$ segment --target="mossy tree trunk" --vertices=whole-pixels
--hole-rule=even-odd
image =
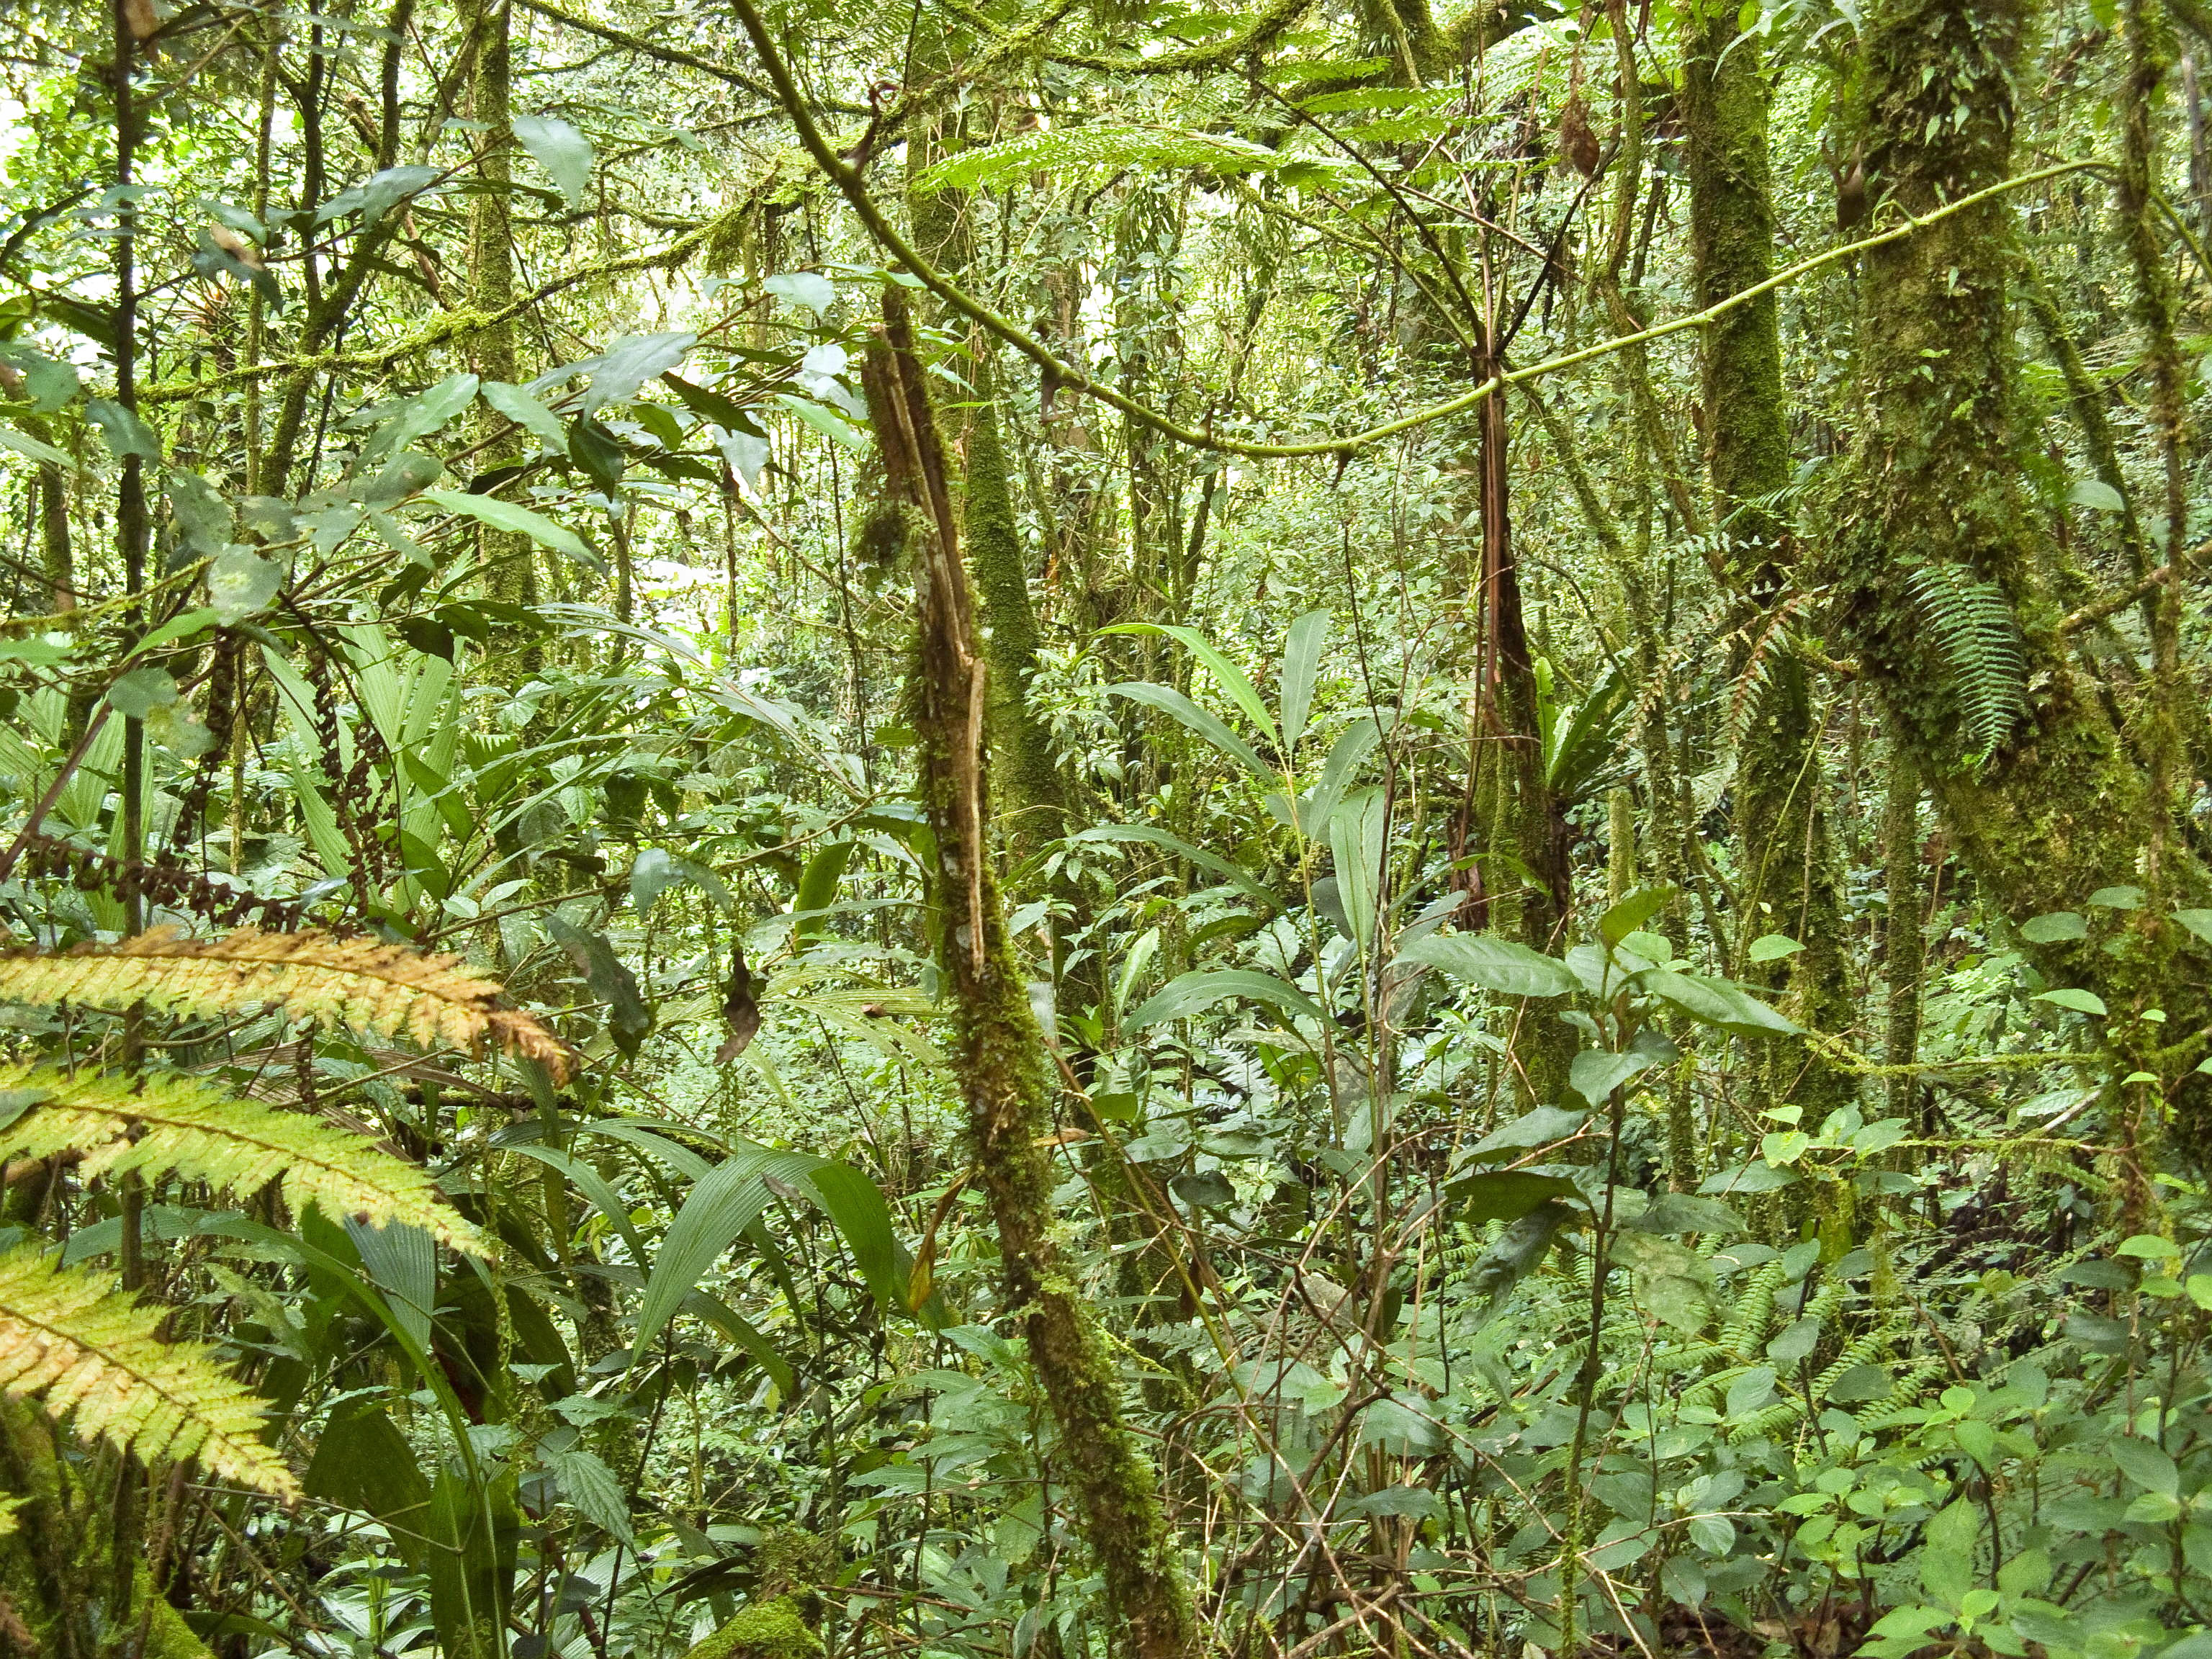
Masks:
[[[471,199],[468,230],[468,270],[471,306],[480,315],[498,315],[514,301],[515,283],[510,191],[513,180],[511,9],[507,0],[479,0],[470,19],[471,61],[471,110],[480,131],[479,188]],[[535,556],[527,537],[486,528],[480,532],[480,552],[491,571],[489,588],[495,597],[512,603],[534,604],[538,597]],[[513,322],[504,319],[477,331],[472,335],[471,367],[483,380],[514,383],[520,379]],[[480,471],[513,465],[524,459],[520,434],[510,431],[486,444],[477,461]],[[483,434],[488,437],[508,425],[487,411]],[[532,651],[523,666],[534,671],[538,653]]]
[[[2212,1148],[2212,1082],[2193,1073],[2197,1050],[2158,1051],[2212,1018],[2202,966],[2179,961],[2187,935],[2162,915],[2163,900],[2201,906],[2212,894],[2204,870],[2169,840],[2161,867],[2147,858],[2174,814],[2131,733],[2117,722],[2062,635],[2021,490],[2026,442],[2015,392],[2009,203],[1998,197],[1868,253],[1863,270],[1858,348],[1863,405],[1856,452],[1838,498],[1846,515],[1834,569],[1842,614],[1865,675],[1884,698],[1893,733],[1917,763],[1961,858],[2019,919],[2082,905],[2102,887],[2148,888],[2152,902],[2134,912],[2100,910],[2094,938],[2035,945],[2039,968],[2056,983],[2091,988],[2109,1006],[2100,1028],[2125,1065],[2160,1075],[2185,1146],[2202,1163]],[[2001,182],[2011,172],[2014,112],[2028,8],[1962,0],[1891,0],[1871,15],[1865,35],[1864,152],[1870,210],[1917,213]],[[2018,666],[1945,653],[1936,593],[1986,583],[1981,604],[2014,638]],[[2002,710],[2004,729],[1984,759],[1972,738],[1976,708]]]
[[[1709,433],[1707,464],[1729,569],[1737,599],[1734,673],[1753,675],[1757,684],[1735,773],[1735,819],[1742,854],[1741,947],[1764,933],[1785,933],[1806,947],[1763,967],[1739,959],[1735,970],[1784,998],[1800,1023],[1817,1030],[1838,1031],[1851,1024],[1840,867],[1828,818],[1819,717],[1810,675],[1775,623],[1798,554],[1788,517],[1772,502],[1793,476],[1776,297],[1770,293],[1737,308],[1702,332],[1702,395]],[[1767,144],[1771,93],[1759,42],[1739,31],[1735,8],[1716,1],[1688,16],[1682,105],[1697,304],[1710,307],[1768,278],[1776,231]],[[1770,1081],[1775,1097],[1801,1105],[1810,1125],[1852,1097],[1849,1077],[1833,1067],[1790,1054]]]
[[[1060,1249],[1052,1197],[1054,1179],[1042,1141],[1050,1127],[1053,1088],[1042,1036],[1007,935],[990,852],[985,731],[988,667],[979,644],[943,450],[900,295],[890,291],[884,331],[864,362],[864,380],[886,472],[886,503],[916,577],[919,637],[909,693],[921,788],[936,848],[931,878],[936,957],[953,1008],[955,1064],[966,1107],[970,1159],[999,1236],[1007,1309],[1022,1321],[1031,1361],[1060,1430],[1060,1468],[1103,1579],[1115,1650],[1133,1659],[1182,1659],[1198,1650],[1194,1609],[1152,1470],[1121,1415],[1119,1377]]]

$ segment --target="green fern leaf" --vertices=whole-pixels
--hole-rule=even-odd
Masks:
[[[536,1060],[561,1081],[573,1070],[574,1056],[562,1042],[529,1015],[501,1005],[498,987],[464,972],[457,957],[424,955],[404,946],[319,933],[269,934],[248,927],[219,939],[190,939],[173,928],[161,927],[113,946],[82,947],[60,957],[27,953],[0,957],[0,996],[46,1006],[64,1002],[120,1012],[143,1003],[159,1012],[190,1018],[227,1018],[258,1006],[281,1007],[294,1019],[320,1021],[482,1054],[488,1042],[516,1057]]]
[[[263,1402],[220,1364],[216,1348],[197,1342],[163,1342],[155,1333],[169,1310],[143,1307],[102,1275],[54,1267],[50,1258],[32,1247],[0,1254],[0,1391],[18,1397],[37,1396],[56,1418],[70,1417],[80,1437],[106,1441],[151,1463],[194,1460],[209,1474],[290,1501],[300,1494],[297,1481],[282,1459],[258,1437],[265,1424]]]
[[[445,1202],[425,1170],[380,1150],[361,1137],[317,1119],[272,1109],[174,1074],[135,1079],[14,1066],[0,1069],[0,1092],[27,1091],[39,1097],[28,1111],[0,1132],[0,1157],[44,1158],[70,1151],[82,1153],[84,1176],[173,1171],[187,1179],[247,1194],[281,1179],[285,1200],[296,1212],[311,1201],[334,1220],[357,1215],[380,1224],[404,1222],[456,1248],[482,1254],[483,1243],[472,1227]]]
[[[1962,710],[1976,764],[1984,762],[2007,741],[2027,710],[2025,658],[2021,638],[2008,602],[1994,585],[1975,580],[1965,567],[1948,562],[1926,564],[1911,574],[1909,589],[1927,624]]]
[[[1031,131],[1002,143],[961,153],[930,167],[915,181],[917,193],[996,187],[1036,172],[1060,172],[1077,167],[1114,168],[1138,166],[1169,170],[1195,167],[1219,173],[1267,171],[1315,158],[1281,153],[1235,137],[1184,130],[1101,122],[1081,126]]]

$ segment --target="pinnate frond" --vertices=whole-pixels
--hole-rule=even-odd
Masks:
[[[0,1068],[0,1100],[21,1091],[38,1097],[17,1121],[0,1129],[0,1158],[45,1158],[71,1150],[82,1153],[84,1176],[173,1171],[185,1178],[247,1194],[281,1179],[286,1201],[296,1212],[311,1201],[334,1220],[358,1215],[380,1225],[398,1222],[418,1227],[454,1248],[482,1251],[480,1237],[441,1197],[427,1172],[330,1123],[230,1096],[213,1086],[177,1075],[128,1077],[22,1067]]]
[[[72,1416],[75,1431],[84,1439],[102,1439],[151,1463],[193,1460],[211,1475],[289,1500],[298,1496],[298,1483],[282,1459],[258,1437],[264,1425],[264,1403],[222,1365],[216,1348],[198,1342],[163,1342],[155,1333],[167,1310],[143,1307],[103,1275],[54,1267],[50,1257],[27,1246],[0,1255],[0,1390],[15,1396],[38,1396],[55,1417]]]
[[[281,1007],[294,1018],[346,1024],[363,1031],[410,1038],[425,1047],[454,1046],[481,1057],[489,1043],[515,1057],[539,1061],[560,1081],[573,1070],[574,1054],[558,1037],[526,1013],[501,1006],[499,987],[466,973],[457,957],[431,955],[368,939],[337,939],[325,933],[270,934],[249,927],[216,939],[194,939],[164,927],[114,945],[82,947],[63,957],[20,953],[0,957],[0,996],[44,1006],[66,1002],[120,1012],[143,1002],[156,1011],[191,1018],[224,1018],[259,1006]]]
[[[2008,740],[2028,709],[2025,656],[2021,632],[2007,599],[1994,584],[1977,580],[1964,565],[1937,561],[1913,571],[1909,586],[1932,636],[1954,693],[1961,704],[1973,762],[1984,762]]]
[[[1295,161],[1314,161],[1315,157],[1283,153],[1230,135],[1109,122],[1095,122],[1085,125],[1030,131],[1004,142],[963,152],[931,167],[918,178],[915,187],[921,194],[951,189],[994,188],[1039,171],[1064,172],[1079,167],[1112,168],[1140,166],[1164,169],[1200,168],[1221,173],[1273,170]]]

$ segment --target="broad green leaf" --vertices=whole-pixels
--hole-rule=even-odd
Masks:
[[[793,304],[812,311],[818,315],[825,313],[836,301],[836,288],[828,277],[812,272],[773,274],[763,283],[764,289]]]
[[[519,386],[496,381],[483,381],[478,388],[485,402],[499,414],[536,435],[547,448],[556,454],[566,453],[568,431],[557,416],[539,399]]]
[[[1643,887],[1625,896],[1601,915],[1599,923],[1600,933],[1609,944],[1617,945],[1663,909],[1676,890],[1670,884],[1659,884]]]
[[[1263,1003],[1284,1014],[1324,1018],[1323,1010],[1309,994],[1271,975],[1251,969],[1196,970],[1180,975],[1141,1005],[1123,1024],[1126,1030],[1135,1031],[1171,1019],[1188,1018],[1232,997]]]
[[[118,460],[135,455],[145,461],[158,463],[161,458],[161,444],[155,434],[135,412],[107,398],[91,398],[86,404],[87,417],[100,428],[109,449]]]
[[[2173,919],[2201,940],[2212,945],[2212,909],[2185,908],[2173,912]]]
[[[787,393],[776,393],[775,401],[809,426],[847,447],[856,451],[866,449],[869,441],[866,434],[840,415],[814,401]]]
[[[2102,512],[2118,513],[2124,510],[2125,501],[2119,491],[2103,480],[2096,478],[2081,478],[2075,481],[2068,490],[2067,498],[2069,504]]]
[[[276,562],[261,557],[243,545],[232,544],[215,558],[205,580],[216,622],[228,628],[265,609],[275,598],[283,582],[283,568]]]
[[[1802,951],[1805,947],[1796,940],[1781,934],[1766,934],[1753,941],[1747,952],[1749,961],[1760,963],[1780,959]]]
[[[1642,975],[1642,986],[1700,1022],[1746,1037],[1796,1035],[1801,1028],[1729,981],[1705,975],[1677,973],[1664,969],[1650,969]]]
[[[1447,1195],[1461,1203],[1462,1219],[1477,1224],[1492,1220],[1517,1221],[1543,1203],[1555,1200],[1581,1202],[1579,1189],[1565,1178],[1526,1171],[1485,1171],[1462,1177],[1448,1184]]]
[[[2085,939],[2087,932],[2085,919],[2076,912],[2059,911],[2038,915],[2021,925],[2021,936],[2030,943],[2043,944]]]
[[[356,1395],[334,1407],[319,1438],[302,1483],[308,1495],[383,1522],[399,1556],[416,1571],[426,1569],[428,1541],[424,1535],[431,1492],[411,1447],[376,1400]]]
[[[579,1445],[555,1447],[550,1436],[536,1449],[538,1460],[554,1476],[565,1499],[590,1523],[621,1540],[629,1541],[634,1536],[623,1487],[612,1471],[596,1454]],[[574,1440],[574,1430],[558,1431]]]
[[[607,1006],[608,1033],[625,1054],[633,1055],[655,1025],[655,1015],[644,999],[635,974],[615,951],[603,933],[578,926],[556,910],[547,917],[547,931],[567,952],[595,999]]]
[[[649,912],[659,896],[672,885],[685,882],[697,887],[726,909],[733,902],[727,888],[715,874],[691,860],[659,848],[648,848],[640,853],[632,868],[629,884],[634,904],[641,915]]]
[[[555,185],[572,212],[580,211],[586,204],[594,157],[593,147],[588,138],[568,121],[554,117],[517,114],[510,121],[514,136]]]
[[[2087,1015],[2103,1017],[2108,1012],[2106,1006],[2094,993],[2075,988],[2062,988],[2035,994],[2033,1000]]]
[[[1504,995],[1546,997],[1569,994],[1576,989],[1577,981],[1564,963],[1524,945],[1489,934],[1457,934],[1424,938],[1406,947],[1400,959],[1426,963],[1456,979]]]
[[[1330,819],[1330,839],[1339,894],[1355,945],[1364,955],[1376,949],[1376,927],[1380,892],[1389,848],[1387,833],[1388,799],[1384,790],[1371,786],[1352,792],[1341,802]]]
[[[2130,1481],[2147,1491],[2171,1498],[2179,1494],[2180,1473],[2173,1458],[2153,1441],[2136,1436],[2118,1436],[2109,1443],[2108,1449],[2112,1461]]]
[[[144,720],[154,708],[175,704],[180,693],[178,683],[166,670],[148,665],[128,672],[108,686],[105,698],[119,713],[130,719]]]
[[[582,401],[580,412],[587,416],[634,396],[644,383],[680,366],[698,339],[695,332],[673,331],[618,338],[601,356],[577,367],[590,371],[590,386]]]
[[[1699,1194],[1753,1194],[1775,1190],[1795,1183],[1800,1178],[1796,1170],[1775,1167],[1759,1158],[1709,1176],[1698,1188]]]
[[[1277,774],[1218,717],[1195,704],[1180,691],[1149,682],[1123,682],[1107,686],[1107,691],[1167,713],[1227,755],[1241,763],[1259,780],[1272,784],[1280,782]]]
[[[1200,848],[1167,831],[1147,825],[1102,825],[1084,830],[1068,838],[1073,842],[1133,842],[1155,846],[1176,854],[1200,868],[1224,878],[1271,911],[1281,908],[1281,902],[1251,874],[1236,864]]]
[[[1638,1074],[1663,1061],[1664,1054],[1650,1049],[1616,1052],[1587,1048],[1575,1054],[1570,1066],[1569,1088],[1591,1108],[1601,1107],[1618,1088]]]
[[[1285,752],[1294,747],[1304,735],[1332,618],[1327,611],[1315,611],[1302,615],[1291,624],[1283,655],[1280,672],[1281,741]]]
[[[499,498],[447,489],[422,490],[421,497],[450,513],[472,517],[496,530],[521,534],[603,574],[605,566],[574,533],[531,509]]]
[[[1466,1154],[1470,1161],[1486,1161],[1505,1158],[1515,1152],[1552,1145],[1577,1134],[1588,1120],[1589,1114],[1547,1105],[1540,1106],[1489,1133]]]
[[[480,384],[477,375],[464,373],[450,376],[410,398],[386,424],[379,430],[371,453],[377,454],[404,453],[420,439],[441,431],[475,400]]]

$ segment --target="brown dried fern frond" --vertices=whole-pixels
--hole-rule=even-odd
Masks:
[[[281,1457],[258,1437],[265,1425],[264,1403],[221,1364],[217,1349],[199,1342],[163,1342],[155,1331],[170,1310],[142,1306],[102,1275],[54,1266],[51,1258],[32,1247],[0,1254],[0,1390],[15,1397],[40,1396],[45,1408],[58,1418],[72,1416],[80,1437],[104,1440],[151,1463],[192,1459],[210,1474],[289,1500],[298,1498],[299,1484]]]
[[[0,1131],[0,1157],[44,1158],[68,1152],[82,1152],[83,1176],[174,1171],[186,1179],[247,1194],[280,1180],[286,1201],[296,1213],[312,1201],[334,1221],[357,1215],[380,1225],[401,1223],[418,1227],[448,1245],[481,1255],[484,1243],[473,1228],[447,1203],[427,1172],[331,1124],[232,1096],[205,1084],[175,1075],[131,1078],[17,1066],[0,1069],[0,1096],[36,1096],[23,1115]]]
[[[532,1016],[501,1006],[499,987],[465,973],[456,957],[425,955],[402,945],[316,933],[272,935],[248,927],[216,939],[196,939],[164,927],[112,946],[81,946],[66,955],[12,954],[0,957],[0,997],[40,1005],[70,1003],[120,1012],[137,1005],[185,1018],[224,1018],[259,1006],[281,1007],[290,1018],[336,1024],[386,1036],[406,1036],[425,1048],[453,1047],[481,1057],[489,1043],[513,1057],[538,1061],[560,1082],[574,1072],[574,1051]]]

